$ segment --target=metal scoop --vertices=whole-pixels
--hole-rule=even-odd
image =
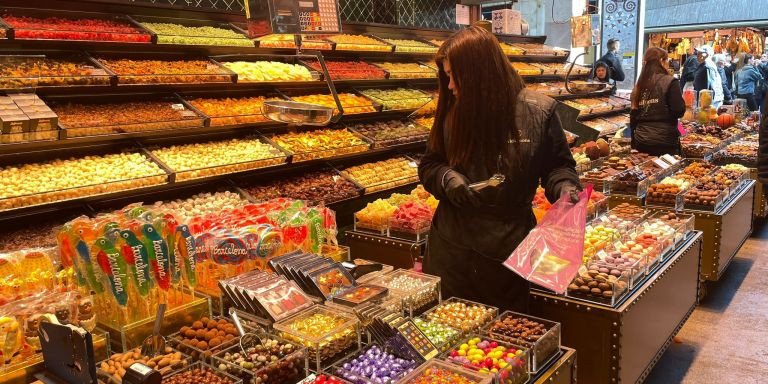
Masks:
[[[236,309],[230,306],[229,310],[229,314],[235,325],[240,335],[239,344],[241,349],[245,354],[247,349],[253,347],[262,343],[260,338],[256,335],[252,333],[246,333],[242,325],[238,314]]]
[[[163,303],[158,305],[154,327],[152,335],[149,336],[142,341],[141,354],[148,357],[154,357],[158,353],[165,350],[166,340],[160,333],[163,319],[166,308],[166,304]]]
[[[495,187],[505,182],[506,177],[502,174],[498,173],[491,176],[488,180],[474,183],[470,184],[470,188],[476,191],[482,190],[487,187]]]

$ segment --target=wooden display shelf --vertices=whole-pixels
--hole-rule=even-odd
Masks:
[[[561,353],[560,358],[555,361],[550,367],[542,372],[537,376],[530,379],[528,383],[531,384],[575,384],[577,381],[576,368],[577,350],[565,347],[561,347]]]
[[[560,322],[563,326],[562,344],[575,348],[579,353],[578,378],[581,383],[638,383],[644,380],[692,312],[698,302],[700,260],[702,233],[694,232],[661,267],[631,294],[615,307],[597,305],[581,300],[533,290],[530,295],[530,310],[533,315]]]
[[[768,215],[768,200],[766,200],[763,183],[758,180],[756,168],[750,168],[750,178],[756,182],[755,185],[753,212],[753,218],[766,218]]]
[[[753,229],[752,216],[756,181],[748,180],[735,195],[731,197],[729,202],[716,212],[690,210],[684,209],[683,212],[695,215],[695,229],[703,232],[703,249],[701,257],[701,274],[702,280],[713,281],[718,281],[738,251],[751,234]]]

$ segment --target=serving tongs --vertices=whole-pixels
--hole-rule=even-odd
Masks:
[[[505,175],[498,173],[493,175],[487,180],[478,182],[470,184],[469,187],[475,191],[479,191],[487,187],[496,187],[504,183],[506,179]]]

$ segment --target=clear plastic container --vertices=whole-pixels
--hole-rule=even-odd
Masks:
[[[210,339],[204,344],[199,343],[205,338],[190,335],[184,336],[184,332],[191,330],[198,332],[194,326],[196,321],[189,320],[187,326],[182,327],[179,331],[169,335],[166,339],[169,346],[177,350],[190,357],[191,361],[202,361],[208,363],[213,363],[212,356],[232,346],[237,346],[239,342],[239,336],[230,319],[225,317],[214,317],[210,318],[204,317],[197,320],[201,322],[203,332],[208,332],[213,328],[208,328],[208,321],[203,325],[201,319],[208,319],[222,325],[216,328],[217,330],[226,329],[228,340],[217,332],[217,336],[221,339],[219,343]],[[259,334],[264,332],[261,324],[246,314],[240,312],[241,316],[241,322],[246,332]]]
[[[529,348],[532,353],[531,362],[531,372],[538,373],[549,361],[557,356],[560,350],[561,340],[561,324],[551,321],[532,316],[510,311],[506,311],[495,319],[487,326],[482,331],[493,339],[507,342]],[[535,329],[535,332],[530,332],[531,336],[523,337],[521,331],[511,324],[520,324],[526,329]]]
[[[423,317],[429,320],[452,326],[465,333],[471,332],[472,330],[482,328],[493,320],[498,314],[498,308],[467,300],[455,297],[452,297],[447,300],[445,300],[435,307],[424,313]]]
[[[676,211],[679,211],[683,209],[685,191],[678,188],[671,188],[662,184],[653,184],[649,186],[646,197],[646,204],[649,206],[658,206],[670,208]]]
[[[629,273],[621,273],[617,276],[607,272],[600,272],[597,265],[592,265],[591,268],[598,268],[580,271],[578,276],[571,282],[566,292],[566,296],[575,298],[594,303],[606,305],[612,307],[629,292],[630,284],[630,277]]]
[[[520,384],[527,383],[530,377],[530,352],[529,348],[502,341],[492,339],[485,336],[472,334],[460,341],[447,351],[441,354],[440,358],[447,362],[459,365],[467,369],[491,376],[495,383],[504,384]],[[459,355],[464,345],[469,346],[462,351],[467,351],[476,346],[477,341],[483,342],[494,343],[503,348],[503,353],[512,350],[516,350],[516,352],[505,353],[499,357],[491,357],[494,359],[498,359],[504,362],[503,367],[501,363],[493,366],[498,372],[492,372],[486,367],[481,365],[482,363],[473,364],[469,359],[465,360],[466,356]],[[489,353],[485,353],[484,356],[488,357]]]
[[[417,315],[433,304],[439,303],[440,299],[440,279],[439,277],[408,270],[398,269],[371,281],[372,284],[388,287],[392,295],[401,296],[406,315],[410,317]]]
[[[654,178],[637,167],[620,173],[613,178],[610,187],[611,194],[617,194],[635,196],[640,197],[645,195],[649,186],[654,182]]]
[[[387,233],[389,237],[398,238],[419,242],[426,239],[431,227],[431,218],[427,219],[414,219],[408,222],[404,222],[393,217],[390,217],[387,229]]]
[[[391,354],[397,358],[402,358],[405,362],[400,365],[411,363],[415,369],[423,360],[419,361],[415,361],[398,355],[387,349],[382,347],[378,344],[372,343],[361,349],[359,353],[351,355],[335,364],[330,368],[327,371],[335,376],[354,383],[355,384],[376,384],[376,381],[370,377],[375,376],[375,372],[369,375],[353,373],[349,368],[359,357],[363,356],[372,348],[378,348],[384,353]],[[399,374],[392,376],[391,372],[386,376],[391,379],[386,383],[394,383],[406,376],[407,372],[403,369]],[[387,368],[385,365],[381,368]],[[355,380],[351,380],[354,376]]]
[[[435,359],[428,361],[404,377],[398,384],[426,384],[435,383],[437,379],[441,382],[449,383],[460,382],[465,383],[467,382],[479,384],[491,384],[493,377],[489,375],[483,375],[475,371],[464,368],[459,365],[445,362]]]
[[[650,216],[648,220],[650,222],[659,221],[667,224],[675,228],[676,228],[676,234],[675,243],[676,245],[686,239],[689,234],[694,231],[695,215],[675,212],[667,212],[659,211]]]
[[[169,379],[175,376],[184,375],[187,371],[202,370],[211,373],[223,380],[224,383],[229,384],[243,384],[242,380],[234,376],[220,370],[210,365],[203,362],[196,362],[191,364],[187,367],[169,374],[171,375],[164,376],[164,379]]]
[[[268,361],[261,367],[249,367],[247,362],[239,364],[234,361],[236,354],[244,355],[240,345],[234,345],[218,352],[212,358],[212,364],[220,370],[238,378],[245,384],[271,384],[294,383],[307,375],[308,363],[306,349],[288,341],[269,335],[261,335],[261,345],[268,349],[265,357],[269,357],[272,346],[264,344],[265,340],[277,341],[281,351],[285,350],[285,345],[290,345],[292,352],[286,353],[274,361]]]
[[[647,270],[646,259],[637,259],[625,258],[621,251],[614,250],[610,250],[606,252],[601,252],[597,255],[587,265],[587,270],[597,270],[601,273],[606,273],[614,276],[618,280],[622,280],[625,274],[629,285],[629,289],[634,288],[638,282],[644,278]],[[577,284],[578,287],[582,286]]]
[[[5,144],[35,141],[54,140],[59,139],[58,119],[56,114],[34,93],[12,93],[4,96],[0,95],[0,144]]]
[[[317,305],[274,324],[274,329],[283,338],[303,346],[307,348],[311,370],[320,371],[333,364],[339,359],[351,352],[359,350],[361,341],[360,336],[359,322],[356,317],[325,306]]]
[[[702,191],[696,188],[690,188],[685,194],[685,199],[684,208],[687,210],[710,211],[714,212],[719,210],[724,204],[728,195],[728,190],[714,191]],[[702,195],[703,192],[706,195]]]
[[[430,341],[437,349],[441,353],[447,352],[451,347],[456,346],[461,336],[462,332],[448,325],[437,322],[430,321],[420,316],[413,319],[414,323],[419,329]]]

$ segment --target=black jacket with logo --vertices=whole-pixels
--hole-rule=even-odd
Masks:
[[[580,184],[575,168],[575,162],[568,147],[559,116],[554,111],[557,103],[553,99],[524,89],[519,96],[516,112],[516,124],[520,131],[523,166],[521,170],[510,170],[505,183],[495,188],[486,188],[480,192],[482,203],[480,207],[457,208],[447,200],[441,179],[449,168],[447,159],[440,154],[428,151],[419,163],[419,176],[426,189],[441,200],[433,220],[431,236],[437,236],[460,247],[465,247],[488,258],[499,261],[504,261],[536,224],[531,205],[539,182],[545,189],[547,198],[553,202],[559,198],[561,189],[565,183]],[[455,170],[467,177],[471,183],[486,180],[495,173],[497,169],[487,169],[479,160],[476,165],[468,169],[459,168]],[[510,142],[509,150],[514,152],[514,146]]]
[[[680,134],[677,128],[678,119],[685,114],[685,106],[678,80],[669,75],[661,74],[654,74],[650,82],[653,86],[642,95],[638,101],[639,107],[630,112],[630,126],[632,127],[633,141],[645,146],[670,146],[677,143]]]

